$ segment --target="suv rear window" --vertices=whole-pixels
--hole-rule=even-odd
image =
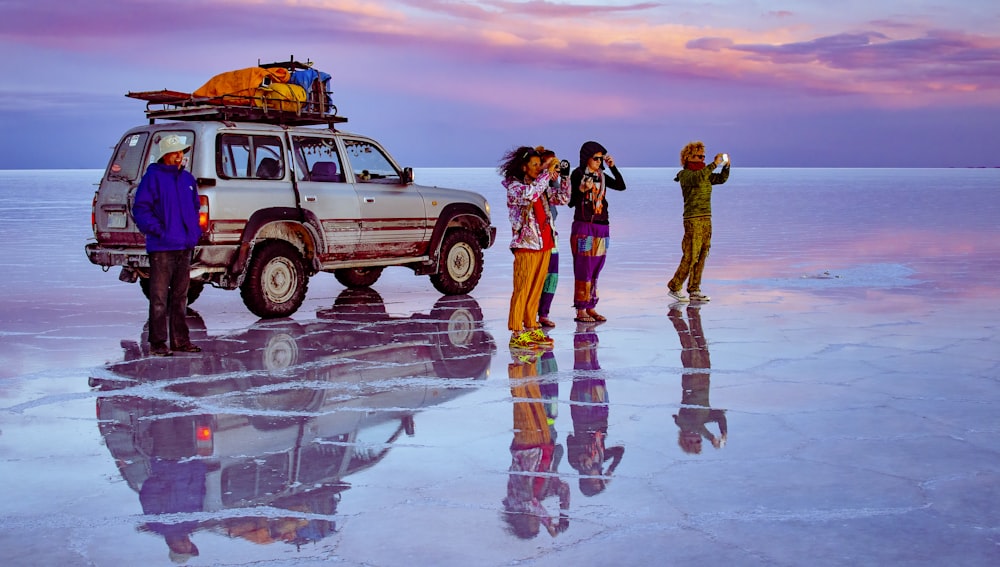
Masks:
[[[135,181],[139,176],[148,135],[147,131],[128,135],[123,138],[116,149],[113,160],[107,173],[108,180],[120,180]]]
[[[218,137],[217,172],[221,178],[254,179],[279,179],[284,177],[285,161],[281,139],[276,136],[233,134],[225,134]]]

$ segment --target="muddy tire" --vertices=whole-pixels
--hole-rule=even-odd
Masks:
[[[275,240],[257,245],[241,288],[241,295],[245,304],[250,311],[261,318],[273,318],[290,316],[300,307],[304,300],[308,284],[308,278],[303,260],[297,249],[289,243]]]
[[[341,284],[350,289],[358,289],[367,288],[376,283],[383,271],[383,267],[361,267],[357,268],[350,268],[338,269],[334,271],[334,276]]]
[[[190,281],[187,296],[187,305],[189,306],[195,302],[200,296],[205,287],[205,283],[201,281],[195,281]],[[149,297],[149,279],[144,277],[139,277],[139,284],[143,294],[148,299]]]
[[[440,260],[440,271],[430,276],[433,286],[441,293],[447,295],[460,295],[469,293],[475,288],[481,277],[483,269],[483,251],[479,241],[474,233],[466,229],[458,229],[448,233],[442,242]]]

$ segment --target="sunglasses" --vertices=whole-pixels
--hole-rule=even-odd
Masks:
[[[705,157],[705,155],[703,154],[697,154],[692,157],[694,157],[704,159]]]
[[[593,161],[597,161],[599,162],[604,160],[604,156],[594,156],[590,159]]]

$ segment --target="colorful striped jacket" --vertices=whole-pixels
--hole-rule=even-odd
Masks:
[[[550,188],[550,172],[544,171],[530,185],[516,179],[506,179],[501,183],[507,189],[507,203],[512,231],[511,249],[519,248],[533,250],[543,250],[541,231],[533,209],[532,203],[545,194],[549,205],[566,205],[570,197],[570,177],[561,178],[557,176],[553,179],[556,183]],[[548,214],[548,221],[555,236],[554,215]]]

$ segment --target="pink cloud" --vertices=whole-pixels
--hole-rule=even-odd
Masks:
[[[417,51],[482,67],[516,64],[584,73],[593,68],[618,76],[648,75],[667,85],[676,80],[724,82],[813,94],[857,95],[885,103],[888,94],[899,104],[926,104],[937,99],[961,99],[985,102],[995,98],[1000,85],[1000,38],[930,30],[896,38],[879,31],[848,32],[808,36],[802,28],[755,31],[715,28],[709,36],[703,24],[666,23],[658,3],[640,2],[620,6],[493,0],[485,2],[406,1],[395,4],[376,4],[354,0],[300,2],[293,9],[281,2],[253,1],[194,2],[178,0],[169,11],[152,2],[60,4],[56,10],[45,2],[20,3],[0,27],[0,40],[170,64],[170,57],[160,47],[166,42],[190,62],[232,60],[231,46],[251,44],[264,53],[274,49],[322,51],[364,48],[399,49],[401,59]],[[337,64],[345,58],[338,56],[320,64]],[[234,60],[230,67],[254,63]],[[885,19],[879,26],[887,30],[892,23]],[[490,81],[488,73],[478,80]]]
[[[582,131],[598,121],[636,141],[646,129],[693,128],[693,114],[711,112],[714,120],[700,124],[737,134],[742,126],[748,144],[763,155],[770,142],[755,139],[761,123],[773,123],[776,115],[814,125],[785,135],[815,139],[818,132],[873,110],[918,109],[932,121],[957,109],[972,117],[998,106],[1000,38],[992,29],[977,36],[956,25],[962,18],[942,19],[929,29],[917,15],[906,19],[840,14],[829,22],[807,12],[765,13],[740,5],[713,14],[711,5],[680,12],[676,5],[647,2],[596,5],[554,1],[336,0],[177,0],[168,6],[148,0],[83,3],[12,0],[0,26],[0,48],[17,59],[29,55],[33,65],[24,71],[24,81],[37,93],[85,92],[104,95],[159,88],[193,90],[215,73],[268,61],[307,57],[334,76],[335,97],[356,96],[364,103],[377,96],[384,104],[373,116],[385,118],[390,104],[410,120],[415,99],[420,101],[422,115],[441,123],[454,116],[453,107],[463,108],[465,124],[474,123],[491,132],[517,124],[570,126]],[[526,100],[556,101],[561,113],[525,104]],[[348,115],[368,112],[367,104],[354,104]],[[985,132],[986,124],[977,117],[972,125]],[[568,123],[579,116],[586,116],[588,124]]]

